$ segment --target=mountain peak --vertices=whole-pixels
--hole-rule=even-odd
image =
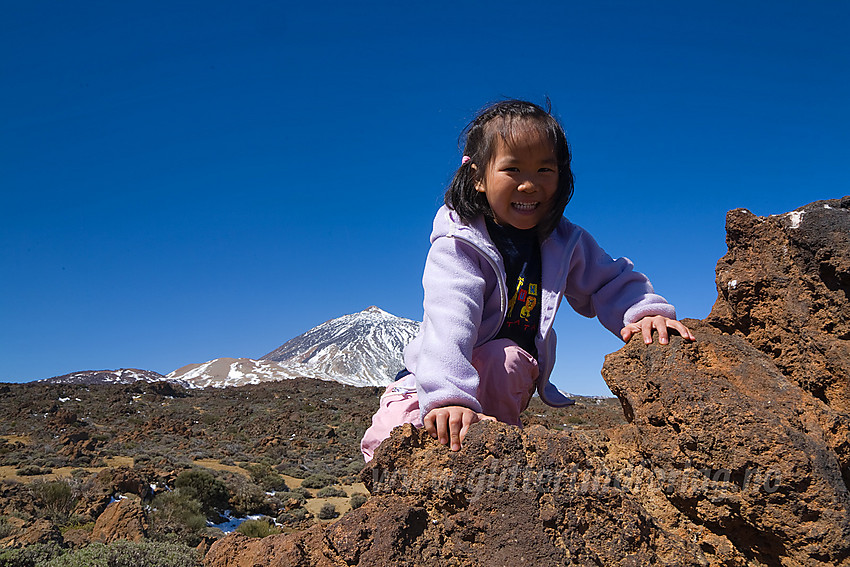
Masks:
[[[394,379],[396,373],[403,368],[402,353],[404,347],[418,332],[419,324],[411,320],[395,316],[375,306],[371,306],[361,312],[350,314],[328,321],[285,343],[273,351],[263,356],[261,360],[277,361],[288,366],[301,367],[310,373],[321,371],[334,380],[353,385],[386,385]]]
[[[258,360],[246,359],[217,359],[200,364],[187,365],[169,374],[167,378],[183,380],[197,387],[220,387],[304,377],[333,381],[356,386],[380,386],[389,384],[403,367],[402,350],[418,331],[419,323],[393,315],[373,305],[362,311],[327,321],[290,340]]]

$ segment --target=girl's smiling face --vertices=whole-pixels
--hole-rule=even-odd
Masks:
[[[526,130],[507,141],[497,135],[494,155],[485,172],[483,181],[477,183],[476,190],[485,193],[488,202],[498,224],[512,226],[518,229],[530,229],[536,227],[550,210],[558,187],[557,158],[553,144],[546,138],[533,131]]]

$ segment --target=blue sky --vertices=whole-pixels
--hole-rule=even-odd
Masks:
[[[319,323],[375,304],[399,316],[421,319],[421,277],[432,217],[460,157],[456,136],[480,106],[505,96],[551,101],[572,143],[577,190],[566,216],[589,230],[612,256],[629,256],[684,317],[705,318],[715,300],[714,265],[725,252],[724,213],[741,206],[761,215],[788,212],[811,201],[847,195],[850,160],[850,2],[634,2],[313,2],[43,2],[5,4],[0,34],[0,382],[28,381],[85,369],[135,367],[167,373],[181,366],[224,356],[257,358]],[[560,355],[553,379],[563,390],[585,394],[609,393],[599,374],[604,355],[622,344],[595,322],[573,315],[565,304],[557,323]]]

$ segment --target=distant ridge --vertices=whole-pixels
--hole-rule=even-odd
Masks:
[[[137,381],[154,382],[166,380],[166,376],[153,371],[131,368],[124,368],[115,370],[91,370],[79,371],[38,381],[43,382],[57,384],[79,384],[83,385],[102,384],[131,384]]]

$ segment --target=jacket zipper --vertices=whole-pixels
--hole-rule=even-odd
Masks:
[[[459,235],[447,235],[447,237],[461,240],[471,246],[483,256],[490,264],[497,276],[500,290],[500,302],[501,320],[498,326],[494,332],[484,340],[479,343],[484,344],[490,340],[498,333],[505,321],[507,314],[507,286],[505,281],[505,277],[495,260],[481,247],[469,239]]]

